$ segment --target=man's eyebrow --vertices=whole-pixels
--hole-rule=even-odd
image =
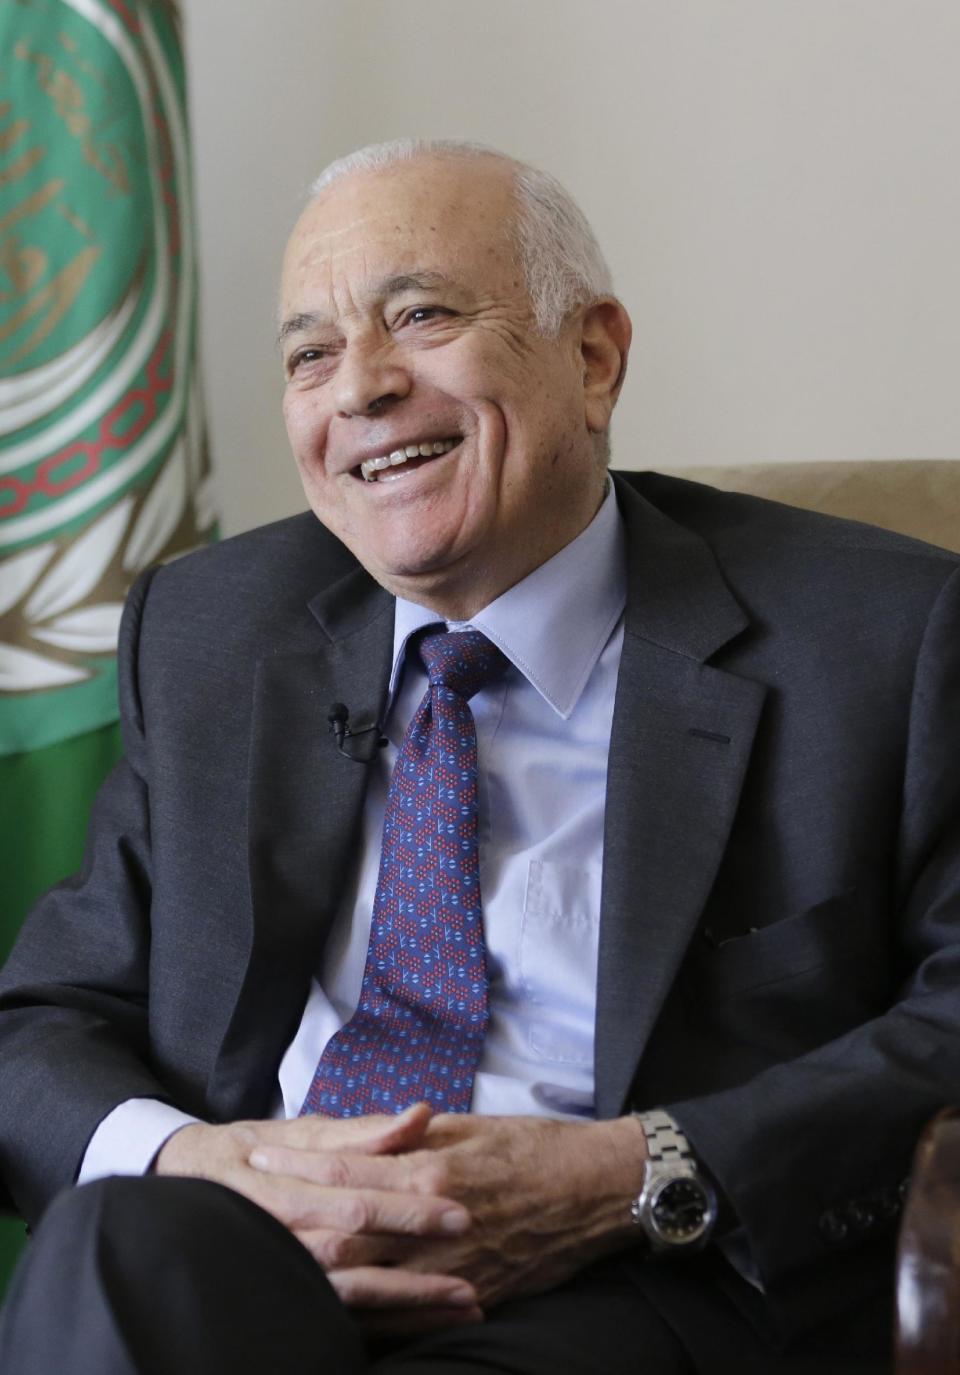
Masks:
[[[418,272],[394,275],[380,280],[374,287],[374,293],[377,298],[385,299],[409,290],[435,290],[449,287],[453,285],[450,279],[439,273],[431,271]]]
[[[440,273],[431,271],[419,271],[385,277],[372,284],[369,294],[376,300],[385,300],[411,290],[433,291],[451,288],[456,285],[452,280]],[[319,312],[300,312],[289,317],[280,325],[276,344],[281,345],[291,335],[310,330],[318,325],[329,324],[327,317]]]
[[[325,318],[317,312],[303,312],[288,317],[280,326],[277,337],[277,344],[281,345],[289,335],[305,331],[323,322]]]

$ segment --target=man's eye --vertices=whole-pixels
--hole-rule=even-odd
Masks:
[[[423,306],[410,309],[401,319],[401,323],[424,323],[439,317],[449,316],[454,313],[447,308],[439,306]]]
[[[327,351],[317,348],[301,349],[289,359],[288,368],[291,374],[295,372],[303,365],[319,362],[325,358]]]

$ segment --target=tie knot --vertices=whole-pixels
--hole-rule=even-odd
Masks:
[[[432,686],[441,686],[456,692],[467,700],[483,687],[499,678],[508,666],[508,661],[501,651],[480,631],[470,630],[461,632],[442,631],[428,635],[420,641],[419,651]]]

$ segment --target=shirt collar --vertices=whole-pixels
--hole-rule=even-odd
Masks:
[[[612,484],[608,482],[608,491],[594,519],[576,539],[470,619],[469,625],[484,632],[560,716],[566,719],[572,713],[610,635],[624,610],[626,583],[626,547],[623,526]],[[395,611],[394,658],[389,697],[392,706],[408,638],[424,626],[438,623],[438,617],[426,607],[398,598]],[[467,628],[460,623],[448,622],[451,629]]]

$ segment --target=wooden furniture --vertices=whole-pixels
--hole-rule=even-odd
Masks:
[[[897,1267],[897,1292],[896,1375],[947,1375],[960,1370],[960,1108],[939,1114],[925,1131],[917,1151],[912,1180],[900,1231]]]

